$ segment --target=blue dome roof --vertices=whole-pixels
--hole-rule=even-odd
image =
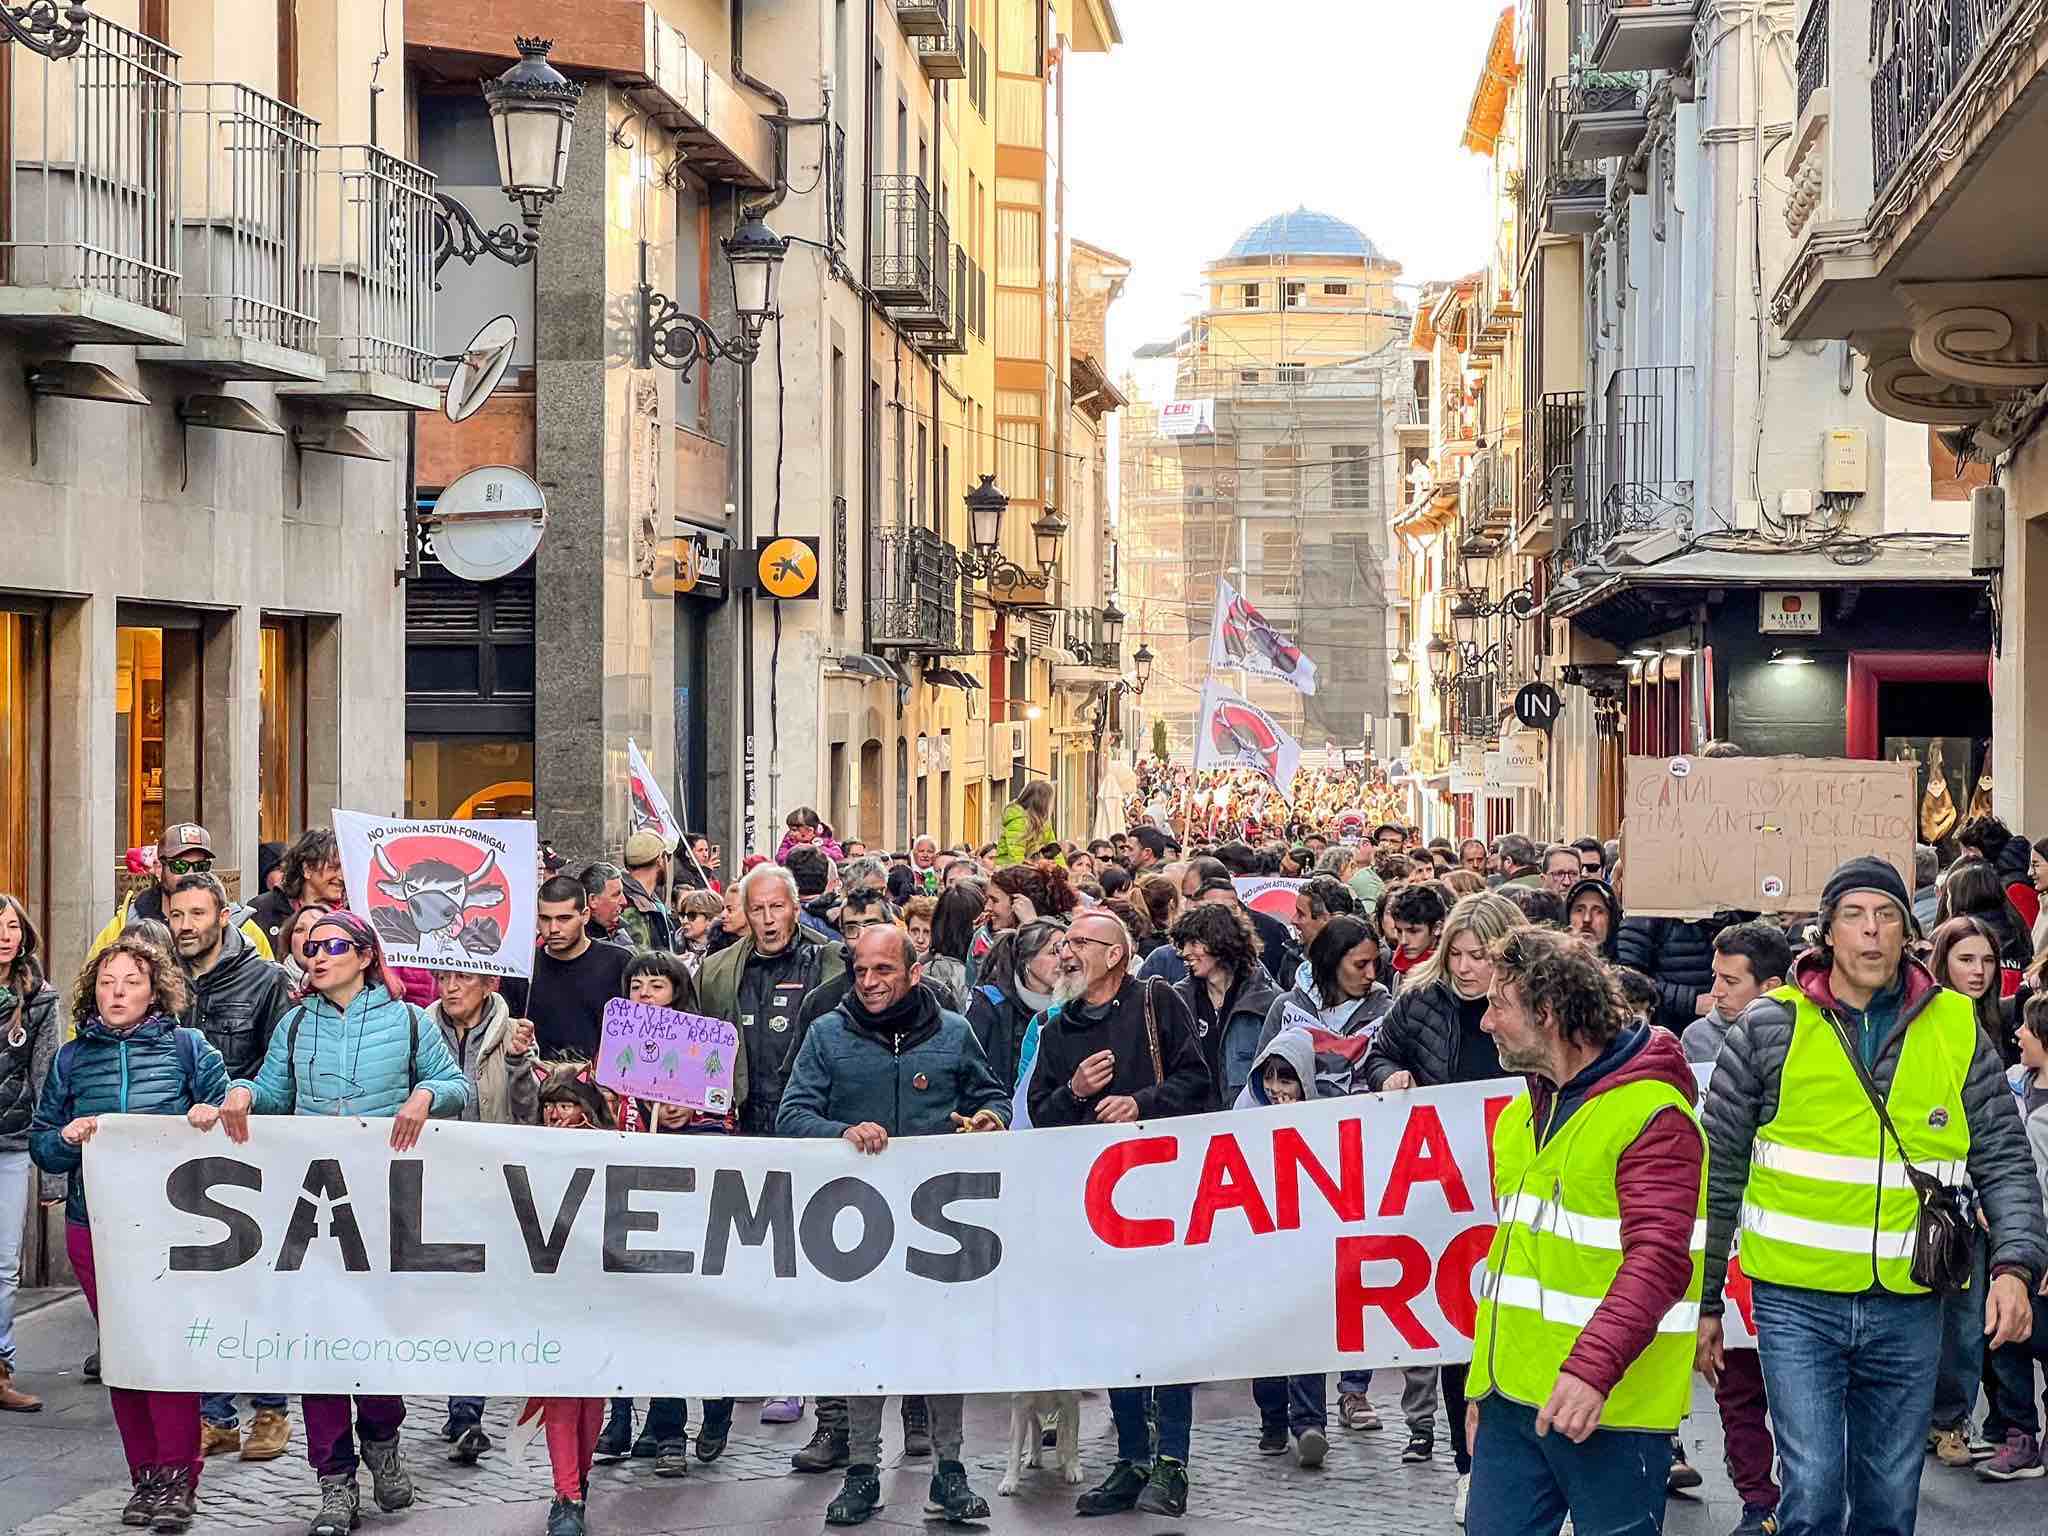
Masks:
[[[1288,255],[1354,256],[1370,260],[1382,259],[1375,245],[1361,230],[1339,218],[1303,207],[1267,218],[1245,231],[1231,246],[1225,259]]]

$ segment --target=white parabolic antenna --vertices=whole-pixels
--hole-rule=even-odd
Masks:
[[[545,527],[546,505],[543,493],[531,477],[515,467],[491,465],[471,469],[447,486],[438,498],[431,518],[434,553],[442,565],[460,578],[478,582],[496,579],[517,570],[536,550]]]
[[[501,314],[482,326],[459,357],[444,394],[444,412],[451,422],[460,423],[475,413],[490,396],[510,364],[517,341],[516,323],[510,315]]]

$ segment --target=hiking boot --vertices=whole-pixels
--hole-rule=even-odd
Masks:
[[[544,1536],[586,1536],[585,1503],[558,1495],[552,1502]]]
[[[700,1428],[696,1440],[695,1453],[699,1461],[707,1464],[718,1459],[726,1447],[729,1436],[729,1429],[716,1432]]]
[[[2016,1428],[2008,1432],[2004,1445],[1990,1458],[1977,1465],[1977,1476],[1988,1480],[2003,1481],[2040,1478],[2048,1468],[2044,1468],[2039,1441],[2036,1437]]]
[[[597,1458],[614,1460],[628,1457],[633,1447],[633,1409],[631,1399],[614,1399],[608,1418],[597,1440],[594,1453]]]
[[[947,1523],[957,1524],[984,1521],[990,1518],[990,1508],[986,1501],[971,1489],[963,1463],[951,1460],[941,1460],[931,1481],[924,1514],[942,1516]]]
[[[1145,1513],[1178,1517],[1186,1512],[1189,1481],[1184,1464],[1177,1459],[1161,1455],[1154,1460],[1148,1480],[1137,1498],[1135,1508]]]
[[[0,1363],[0,1411],[26,1413],[39,1412],[44,1405],[40,1399],[21,1391],[14,1386],[11,1367]]]
[[[850,1526],[866,1523],[881,1506],[881,1491],[877,1469],[871,1465],[848,1467],[842,1491],[828,1505],[826,1519],[827,1525]]]
[[[395,1435],[386,1441],[363,1437],[360,1444],[361,1459],[370,1469],[373,1480],[372,1496],[380,1509],[388,1513],[410,1506],[415,1498],[414,1484],[403,1458],[399,1438]]]
[[[1779,1528],[1774,1509],[1745,1505],[1741,1520],[1728,1536],[1776,1536]]]
[[[1321,1428],[1311,1427],[1301,1432],[1296,1438],[1297,1465],[1306,1470],[1314,1470],[1323,1466],[1328,1450],[1328,1437]]]
[[[791,1456],[792,1470],[805,1473],[823,1472],[848,1466],[850,1451],[847,1431],[820,1425],[808,1443]]]
[[[360,1493],[354,1472],[343,1474],[319,1476],[321,1504],[308,1529],[308,1536],[345,1536],[360,1524]]]
[[[904,1433],[904,1456],[908,1459],[929,1458],[933,1454],[928,1405],[924,1396],[904,1396],[901,1409]]]
[[[1340,1399],[1340,1421],[1345,1430],[1360,1431],[1376,1431],[1382,1429],[1382,1421],[1365,1393],[1343,1393]]]
[[[662,1442],[658,1440],[644,1427],[633,1443],[630,1454],[632,1459],[653,1459],[659,1456]]]
[[[196,1513],[196,1491],[193,1473],[189,1466],[163,1469],[158,1498],[153,1507],[151,1526],[154,1531],[162,1533],[178,1533],[188,1530]]]
[[[1461,1527],[1466,1526],[1471,1478],[1471,1473],[1458,1474],[1454,1496],[1453,1515],[1454,1523]]]
[[[200,1454],[202,1458],[238,1452],[242,1445],[242,1437],[238,1427],[225,1426],[203,1421],[200,1445]]]
[[[799,1422],[803,1412],[801,1396],[765,1399],[758,1420],[764,1424],[785,1424]]]
[[[1401,1455],[1401,1461],[1405,1464],[1420,1464],[1432,1461],[1434,1452],[1434,1433],[1432,1425],[1411,1426],[1408,1442]]]
[[[1118,1460],[1103,1483],[1077,1498],[1076,1513],[1085,1517],[1127,1512],[1136,1506],[1139,1496],[1147,1488],[1149,1469],[1126,1460]]]
[[[1933,1451],[1936,1457],[1943,1465],[1955,1468],[1967,1468],[1974,1464],[1969,1449],[1967,1437],[1962,1427],[1936,1429],[1933,1439]]]
[[[672,1479],[688,1478],[689,1472],[689,1444],[685,1437],[660,1442],[654,1470],[657,1477]]]
[[[135,1477],[133,1491],[122,1512],[122,1523],[127,1526],[146,1527],[150,1525],[163,1487],[163,1472],[157,1468],[144,1468]]]
[[[289,1420],[284,1412],[276,1409],[260,1409],[254,1415],[242,1444],[240,1459],[250,1461],[267,1461],[281,1456],[286,1450],[290,1432]]]
[[[1671,1441],[1673,1455],[1666,1482],[1667,1494],[1698,1488],[1703,1480],[1701,1474],[1687,1461],[1681,1444],[1675,1435]]]
[[[466,1421],[455,1436],[447,1458],[452,1462],[465,1465],[474,1464],[481,1455],[491,1450],[493,1442],[477,1421]]]
[[[1256,1447],[1260,1455],[1275,1456],[1284,1454],[1288,1448],[1289,1442],[1288,1432],[1284,1425],[1262,1425]]]

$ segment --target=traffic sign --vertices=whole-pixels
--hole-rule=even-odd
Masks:
[[[759,590],[769,597],[780,600],[816,598],[820,571],[819,539],[785,536],[761,543],[756,549],[755,568]]]
[[[1532,682],[1519,689],[1514,701],[1514,713],[1523,726],[1548,732],[1554,725],[1561,708],[1561,697],[1555,689],[1546,683]]]

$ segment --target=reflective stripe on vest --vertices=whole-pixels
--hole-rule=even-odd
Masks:
[[[1546,1402],[1564,1363],[1609,1291],[1623,1258],[1619,1201],[1615,1183],[1619,1160],[1655,1114],[1676,1107],[1699,1131],[1696,1115],[1679,1088],[1646,1079],[1589,1097],[1541,1148],[1536,1147],[1529,1096],[1523,1093],[1499,1116],[1494,1137],[1497,1229],[1480,1282],[1469,1396],[1495,1391],[1534,1407]],[[1685,1295],[1661,1318],[1657,1334],[1609,1392],[1600,1420],[1604,1428],[1674,1430],[1690,1407],[1690,1383],[1703,1270],[1704,1180],[1691,1239],[1691,1274]]]
[[[1743,1270],[1751,1279],[1831,1293],[1854,1294],[1873,1288],[1918,1295],[1910,1274],[1919,1205],[1903,1165],[1857,1077],[1842,1038],[1810,997],[1787,986],[1770,994],[1794,1011],[1792,1040],[1781,1071],[1776,1112],[1755,1134],[1738,1244]],[[1913,1163],[1947,1183],[1963,1182],[1971,1140],[1962,1094],[1979,1031],[1972,1006],[1962,995],[1943,990],[1927,1001],[1905,1028],[1885,1105]]]

